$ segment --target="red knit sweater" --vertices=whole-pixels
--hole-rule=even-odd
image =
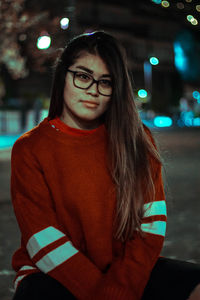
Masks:
[[[36,127],[19,138],[13,146],[11,165],[12,169],[11,178],[11,189],[13,205],[22,236],[20,249],[17,250],[13,256],[13,268],[17,273],[15,283],[16,287],[26,275],[36,272],[41,271],[53,277],[66,287],[77,299],[122,300],[136,300],[140,299],[153,267],[162,249],[166,226],[166,210],[161,173],[161,168],[156,162],[154,166],[156,199],[154,203],[148,203],[148,198],[144,205],[146,210],[142,225],[142,229],[147,235],[142,239],[136,231],[133,240],[123,243],[113,239],[113,224],[116,201],[115,189],[107,167],[107,134],[104,124],[95,130],[87,131],[71,129],[59,120],[49,121],[47,118]]]

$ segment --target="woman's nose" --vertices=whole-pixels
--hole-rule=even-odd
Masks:
[[[91,94],[94,95],[99,95],[98,88],[98,83],[97,82],[93,82],[93,83],[86,91]]]

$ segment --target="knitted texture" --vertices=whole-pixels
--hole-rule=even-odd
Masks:
[[[108,170],[107,159],[107,133],[104,124],[92,131],[71,130],[55,120],[51,121],[47,118],[35,128],[21,136],[13,146],[11,164],[11,191],[14,210],[22,234],[21,247],[13,255],[13,267],[16,272],[15,286],[17,286],[24,277],[35,272],[41,271],[53,277],[66,287],[78,299],[92,299],[119,300],[123,299],[132,300],[140,299],[149,278],[152,269],[162,249],[166,225],[166,210],[161,172],[161,168],[156,162],[153,168],[155,176],[156,200],[150,204],[146,198],[145,209],[145,215],[141,226],[146,235],[142,238],[136,231],[132,240],[124,243],[114,240],[113,235],[113,226],[116,203],[116,191]]]

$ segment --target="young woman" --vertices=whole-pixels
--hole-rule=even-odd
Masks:
[[[16,291],[13,300],[26,299],[98,299],[102,300],[175,299],[186,299],[198,282],[197,272],[192,271],[193,279],[180,275],[181,279],[187,281],[187,285],[179,287],[176,279],[179,262],[175,262],[159,257],[163,244],[166,227],[166,207],[161,172],[161,161],[150,131],[141,123],[134,101],[124,51],[114,37],[104,32],[99,31],[91,34],[83,34],[71,40],[60,56],[56,66],[48,117],[37,126],[19,138],[13,147],[12,154],[12,167],[11,186],[13,205],[22,235],[21,246],[13,255],[13,267],[17,274],[15,280]],[[173,292],[176,298],[171,297]]]

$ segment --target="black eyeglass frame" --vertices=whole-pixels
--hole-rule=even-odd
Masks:
[[[99,94],[105,96],[110,96],[113,94],[111,93],[110,95],[106,95],[100,92],[99,89],[99,82],[103,79],[97,80],[95,80],[93,76],[90,74],[85,73],[87,75],[91,77],[93,79],[91,83],[87,88],[83,88],[76,85],[75,82],[75,77],[77,73],[81,73],[81,72],[82,71],[75,71],[68,69],[67,70],[67,71],[73,73],[73,82],[74,86],[80,89],[88,90],[86,89],[89,89],[95,82],[97,85],[97,89]],[[82,72],[83,74],[84,72]]]

